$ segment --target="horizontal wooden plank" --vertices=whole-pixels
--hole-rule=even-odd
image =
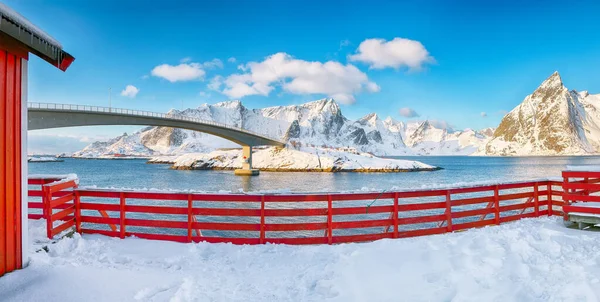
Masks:
[[[205,222],[192,222],[192,229],[209,230],[218,230],[239,231],[260,231],[260,224],[242,223],[227,223]]]
[[[499,221],[501,222],[499,223],[503,223],[519,220],[523,218],[531,218],[535,217],[535,213],[533,212],[529,213],[522,214],[500,217]]]
[[[29,213],[28,215],[28,219],[32,219],[37,220],[43,218],[43,214],[35,214]]]
[[[517,199],[521,199],[530,198],[534,196],[534,192],[523,192],[521,193],[517,193],[500,195],[499,197],[499,201],[513,200]]]
[[[578,207],[576,203],[575,204],[563,206],[563,211],[568,214],[574,212],[586,213],[591,214],[596,214],[600,215],[600,208],[588,207],[583,207],[579,206]]]
[[[179,221],[163,220],[159,220],[141,219],[125,218],[125,225],[130,226],[152,227],[161,228],[172,228],[187,229],[188,225],[188,221]]]
[[[120,237],[120,232],[116,231],[98,230],[94,229],[82,228],[81,231],[82,233],[87,234],[98,234],[110,237]]]
[[[333,201],[341,201],[364,200],[379,200],[390,199],[394,198],[394,193],[390,192],[386,192],[382,193],[362,193],[340,194],[331,194],[330,197],[331,195]]]
[[[541,185],[545,185],[545,182],[541,181],[543,182],[523,182],[519,183],[503,184],[498,185],[498,189],[501,190],[515,189],[524,188],[532,188],[536,185],[540,186]]]
[[[122,192],[114,191],[97,190],[83,189],[77,189],[78,193],[79,193],[80,197],[88,197],[109,198],[120,198],[120,193]]]
[[[446,219],[446,215],[444,214],[440,214],[438,215],[421,216],[415,217],[406,217],[398,218],[398,225],[404,225],[415,224],[428,223],[445,221]]]
[[[371,207],[364,206],[356,207],[352,207],[332,208],[332,215],[351,215],[364,214],[387,213],[391,213],[395,209],[391,206],[369,206]]]
[[[445,227],[439,227],[435,228],[423,229],[414,230],[402,231],[398,232],[398,238],[404,238],[415,237],[433,235],[446,233],[447,231]]]
[[[486,197],[467,198],[459,199],[455,199],[451,200],[451,206],[460,206],[477,204],[493,202],[495,197],[491,196],[484,196]]]
[[[54,182],[62,180],[59,178],[29,178],[28,181],[28,185],[42,185]]]
[[[579,183],[573,183],[565,182],[563,185],[563,189],[580,190],[600,190],[600,184],[596,183],[583,183],[577,182]]]
[[[362,228],[377,227],[390,226],[394,223],[393,219],[383,219],[381,220],[366,220],[350,221],[336,222],[332,222],[332,229],[341,229]]]
[[[120,211],[120,206],[117,204],[104,204],[98,203],[84,202],[80,202],[80,208],[83,210],[94,210],[115,211]]]
[[[441,209],[445,209],[446,207],[446,202],[430,202],[429,203],[425,203],[403,204],[399,204],[398,207],[398,211],[400,212],[417,211],[422,210]]]
[[[327,222],[321,223],[273,223],[264,225],[264,231],[290,231],[313,230],[322,230],[327,229]]]
[[[457,231],[466,229],[477,228],[481,227],[495,224],[495,219],[488,219],[486,220],[476,221],[463,223],[457,224],[453,224],[452,227],[453,231]]]
[[[265,216],[270,217],[280,217],[285,216],[289,217],[308,216],[322,216],[327,215],[327,208],[299,208],[297,209],[265,209],[264,212]],[[247,210],[249,214],[251,212],[256,214],[247,216],[260,216],[260,208],[255,210]],[[336,215],[335,208],[332,212]]]
[[[564,200],[577,201],[596,202],[600,202],[600,196],[577,195],[574,194],[563,194],[563,198]]]
[[[236,202],[261,202],[261,195],[245,194],[192,194],[192,199],[195,201],[206,201],[225,202],[229,201]]]
[[[110,218],[91,216],[81,216],[81,222],[91,223],[102,224],[117,224],[117,226],[120,222],[120,218]]]
[[[494,190],[496,186],[494,185],[488,185],[486,186],[481,186],[473,187],[461,188],[449,189],[450,194],[459,194],[470,193],[481,192],[492,191]]]
[[[562,171],[562,177],[565,178],[600,178],[600,172],[592,171]]]
[[[484,215],[491,214],[495,212],[495,208],[481,208],[483,209],[479,209],[460,211],[455,211],[451,213],[451,217],[454,218],[461,218],[478,215]]]
[[[187,207],[180,207],[158,206],[152,206],[132,205],[125,205],[125,211],[128,212],[142,213],[163,214],[183,214],[187,215],[188,211]]]
[[[532,202],[528,203],[521,203],[509,205],[504,205],[499,207],[499,212],[513,211],[520,210],[528,208],[532,208],[536,205]]]
[[[326,237],[303,237],[299,238],[266,238],[265,243],[278,244],[300,245],[313,244],[327,244],[328,242],[328,238]]]

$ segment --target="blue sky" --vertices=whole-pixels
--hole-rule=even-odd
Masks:
[[[400,115],[400,108],[409,108],[420,115],[411,119],[432,119],[445,121],[457,129],[493,127],[498,125],[505,111],[509,111],[554,71],[558,70],[568,88],[599,93],[600,49],[600,24],[597,20],[598,3],[584,1],[524,3],[509,1],[490,3],[486,1],[421,1],[417,3],[395,1],[236,1],[70,1],[11,0],[5,2],[61,42],[66,50],[77,58],[70,69],[63,73],[36,58],[31,58],[29,101],[104,105],[108,105],[108,89],[112,88],[113,107],[160,111],[222,101],[239,97],[248,108],[294,104],[334,95],[342,98],[342,110],[348,118],[357,118],[372,112],[402,120],[411,120]],[[89,127],[77,129],[65,129],[30,133],[39,139],[31,145],[45,145],[56,135],[68,136],[79,146],[91,140],[137,129],[129,127]],[[128,84],[139,89],[135,97],[120,96]],[[283,70],[281,74],[265,74],[265,67],[274,65]],[[305,69],[316,69],[317,77],[306,76]]]

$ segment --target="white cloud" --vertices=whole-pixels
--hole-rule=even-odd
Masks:
[[[182,59],[181,58],[180,63],[186,63],[191,62],[192,58],[191,60],[191,57],[186,57]]]
[[[413,109],[408,107],[404,107],[399,110],[399,114],[404,117],[411,118],[421,116]]]
[[[127,85],[125,89],[121,91],[121,96],[123,96],[131,98],[135,98],[138,93],[139,93],[139,89],[136,87],[132,85]]]
[[[486,112],[482,112],[480,113],[481,117],[487,117],[487,113]]]
[[[221,69],[224,67],[223,62],[219,59],[215,58],[215,59],[203,63],[202,66],[207,69],[212,69],[217,68]]]
[[[418,41],[402,38],[395,38],[389,42],[383,39],[367,39],[360,43],[356,54],[348,56],[350,61],[359,61],[369,64],[372,69],[380,69],[388,67],[398,69],[403,67],[407,67],[411,70],[420,70],[424,64],[436,62],[433,58],[422,44]]]
[[[171,82],[186,81],[198,80],[202,80],[206,73],[202,68],[202,65],[198,63],[182,63],[175,66],[167,64],[163,64],[155,67],[151,72],[152,76],[163,78]]]
[[[223,83],[223,77],[219,75],[216,76],[212,78],[207,86],[208,89],[216,91],[219,91]]]
[[[240,98],[251,95],[261,95],[266,96],[278,86],[288,93],[297,94],[323,94],[334,98],[342,103],[350,104],[355,102],[355,94],[363,91],[376,92],[381,89],[377,84],[369,81],[367,75],[351,64],[344,65],[335,61],[328,61],[324,63],[316,61],[307,61],[296,59],[285,53],[277,53],[267,57],[263,62],[251,62],[238,67],[243,73],[230,75],[224,81],[225,87],[221,92],[232,98]]]
[[[433,126],[440,129],[448,129],[450,130],[454,128],[451,124],[444,120],[431,120],[431,119],[427,121]]]
[[[348,46],[352,43],[347,39],[340,41],[340,44],[339,49],[343,48],[344,47]]]
[[[237,61],[235,57],[231,57],[226,60],[230,63],[235,63]]]

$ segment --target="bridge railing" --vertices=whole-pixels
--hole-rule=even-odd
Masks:
[[[86,112],[111,113],[133,116],[144,117],[150,117],[184,121],[210,125],[228,129],[230,129],[256,136],[266,138],[275,141],[280,142],[280,140],[272,137],[242,128],[229,125],[212,121],[178,115],[153,112],[147,111],[118,108],[97,106],[80,105],[70,104],[44,103],[28,102],[28,108],[35,109],[64,110]]]

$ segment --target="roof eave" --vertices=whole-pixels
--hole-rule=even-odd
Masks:
[[[63,71],[64,71],[68,68],[75,58],[50,41],[44,39],[2,15],[0,22],[0,32],[14,39],[25,47],[27,51],[33,53],[49,63]]]

